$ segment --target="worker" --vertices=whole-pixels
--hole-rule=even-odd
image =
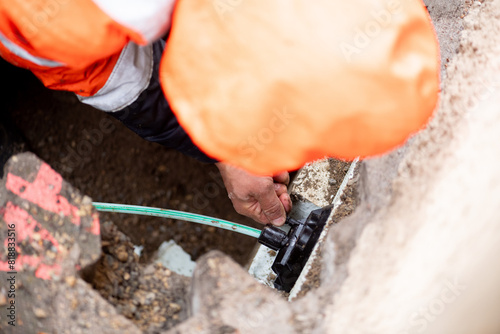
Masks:
[[[203,162],[215,162],[220,171],[236,211],[264,224],[282,225],[285,221],[285,213],[291,209],[291,202],[287,192],[288,172],[278,173],[273,176],[256,176],[207,156],[196,147],[177,121],[163,95],[159,80],[159,66],[165,43],[161,38],[170,28],[170,21],[174,0],[145,1],[71,0],[42,0],[32,1],[16,0],[0,2],[0,55],[10,63],[31,70],[47,88],[74,92],[81,101],[114,116],[143,138],[176,149]]]
[[[176,149],[201,161],[216,162],[236,211],[265,224],[282,225],[292,205],[287,190],[289,179],[288,170],[299,168],[305,163],[327,156],[350,159],[381,154],[398,146],[427,123],[437,102],[439,89],[439,50],[430,20],[421,0],[403,1],[391,0],[369,1],[293,0],[289,1],[179,0],[124,1],[104,0],[9,0],[0,2],[0,55],[14,65],[29,69],[49,88],[74,92],[80,101],[110,114],[145,139]],[[169,34],[167,46],[160,37]]]

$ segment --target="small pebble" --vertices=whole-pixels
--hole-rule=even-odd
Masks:
[[[119,261],[124,262],[126,262],[128,259],[128,254],[125,250],[124,247],[121,247],[116,250],[116,254]]]
[[[179,304],[175,303],[170,303],[169,305],[173,312],[176,313],[180,311],[181,310],[181,306]]]
[[[68,286],[72,287],[74,286],[76,282],[76,278],[73,276],[69,276],[65,278],[65,281]]]
[[[143,275],[151,275],[155,272],[155,268],[154,267],[150,265],[151,266],[145,267],[147,268],[143,271]]]
[[[33,311],[36,317],[39,318],[46,318],[47,316],[47,315],[46,311],[40,308],[34,308]]]
[[[149,292],[145,297],[144,303],[141,304],[146,305],[150,305],[155,298],[156,296],[157,295],[153,292]]]
[[[75,310],[78,306],[79,304],[77,299],[73,299],[71,300],[71,304],[70,306],[72,310]]]
[[[3,306],[7,304],[7,299],[3,292],[0,292],[0,306]]]

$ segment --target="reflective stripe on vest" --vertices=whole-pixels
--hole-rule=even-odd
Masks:
[[[63,90],[74,92],[82,102],[106,111],[116,111],[132,103],[147,86],[151,77],[153,60],[151,47],[138,47],[147,44],[168,31],[175,0],[29,0],[12,0],[7,3],[0,2],[0,55],[6,60],[17,66],[29,69],[50,89]]]
[[[137,98],[148,86],[153,70],[153,53],[152,46],[139,46],[131,41],[122,51],[118,60],[113,70],[105,84],[94,96],[85,97],[77,95],[80,101],[101,110],[109,112],[120,110],[134,102]]]
[[[64,64],[54,61],[34,56],[22,48],[13,43],[9,40],[0,32],[0,43],[2,43],[4,47],[8,49],[11,53],[25,60],[40,66],[51,67],[59,67],[64,66]]]

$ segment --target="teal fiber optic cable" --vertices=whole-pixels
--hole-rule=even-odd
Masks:
[[[236,232],[256,238],[259,238],[261,231],[258,229],[224,220],[207,216],[197,214],[174,210],[149,207],[140,206],[109,203],[93,202],[93,206],[99,211],[104,212],[111,212],[133,214],[151,216],[181,220],[202,224],[208,225]]]

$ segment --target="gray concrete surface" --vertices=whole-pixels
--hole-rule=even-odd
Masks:
[[[463,29],[463,24],[462,17],[467,13],[472,1],[468,0],[424,0],[432,19],[440,44],[441,51],[442,73],[444,77],[446,74],[445,69],[449,62],[459,51],[459,46],[460,34]]]

